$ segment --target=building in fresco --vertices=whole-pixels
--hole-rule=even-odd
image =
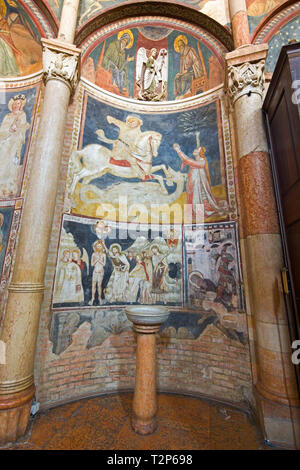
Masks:
[[[282,46],[300,41],[300,2],[277,0],[134,1],[50,0],[0,1],[0,215],[0,443],[13,441],[25,433],[34,395],[43,410],[70,400],[134,388],[135,336],[123,309],[128,305],[167,305],[171,313],[158,335],[158,389],[241,405],[255,415],[266,440],[285,447],[300,448],[299,400],[281,278],[283,263],[281,241],[268,150],[261,109]]]

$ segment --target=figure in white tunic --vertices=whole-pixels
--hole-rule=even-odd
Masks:
[[[0,163],[1,167],[0,178],[0,197],[9,197],[17,195],[18,189],[18,183],[21,167],[21,154],[23,145],[25,142],[26,132],[30,126],[27,121],[26,115],[23,109],[26,103],[25,95],[17,95],[9,101],[8,107],[11,112],[6,115],[3,120],[0,127],[0,144],[1,152]]]
[[[126,291],[128,287],[129,271],[130,265],[126,257],[122,252],[121,246],[116,243],[111,245],[110,249],[108,253],[113,265],[113,271],[111,275],[107,286],[105,290],[105,298],[109,303],[120,302],[126,302]]]

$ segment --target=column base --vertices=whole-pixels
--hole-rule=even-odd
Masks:
[[[32,385],[27,389],[14,394],[6,395],[0,395],[0,444],[5,444],[10,442],[14,442],[25,434],[27,429],[33,397],[34,397],[35,389],[34,385]]]
[[[132,427],[135,433],[142,435],[148,435],[154,433],[157,428],[157,422],[156,417],[155,417],[149,421],[144,421],[141,419],[137,417],[133,416],[131,421]]]
[[[285,405],[271,400],[262,395],[258,389],[254,386],[254,394],[257,406],[257,415],[265,440],[269,443],[280,447],[292,449],[300,449],[300,406]]]

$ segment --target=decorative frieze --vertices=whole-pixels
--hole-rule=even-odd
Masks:
[[[72,94],[75,90],[80,76],[80,55],[81,51],[74,46],[55,40],[42,39],[43,49],[43,75],[45,83],[52,79],[63,81],[70,89]]]

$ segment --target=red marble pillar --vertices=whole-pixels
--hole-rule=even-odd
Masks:
[[[132,427],[137,434],[147,435],[153,433],[157,426],[156,417],[157,407],[156,384],[156,341],[155,334],[159,331],[160,325],[140,325],[134,324],[134,329],[137,333],[136,371],[135,388],[134,392],[133,405]]]
[[[229,7],[232,26],[233,36],[235,48],[238,48],[244,45],[249,45],[251,41],[250,38],[249,25],[248,21],[246,4],[245,0],[229,0]]]
[[[227,55],[227,92],[231,100],[234,112],[238,147],[238,170],[239,190],[241,207],[242,237],[241,243],[245,266],[248,297],[247,307],[250,320],[250,341],[255,373],[254,382],[254,395],[256,399],[257,413],[266,439],[276,444],[296,448],[300,446],[299,400],[294,369],[291,359],[291,347],[281,283],[281,269],[283,265],[282,250],[270,163],[261,110],[264,87],[264,63],[267,51],[267,45],[244,47]]]

